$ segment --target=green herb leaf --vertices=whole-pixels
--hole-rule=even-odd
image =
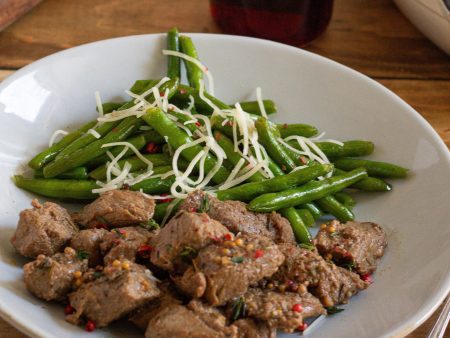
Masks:
[[[356,267],[355,263],[352,261],[348,263],[347,263],[341,266],[351,271],[353,271]]]
[[[298,244],[298,246],[300,246],[298,247],[312,251],[313,251],[315,250],[315,246],[311,244],[303,243]]]
[[[331,315],[344,311],[344,309],[336,307],[337,306],[332,306],[330,307],[325,307],[326,310],[328,315]]]
[[[340,232],[336,231],[332,233],[331,232],[330,237],[333,237],[340,236]]]
[[[94,278],[96,278],[96,279],[101,277],[103,275],[102,272],[98,271],[97,271],[93,273]]]
[[[77,250],[76,254],[77,254],[78,259],[82,260],[90,258],[89,257],[89,253],[83,250]]]
[[[242,263],[244,261],[244,257],[240,256],[235,256],[231,258],[231,261],[238,264]]]
[[[198,211],[202,213],[206,213],[208,212],[210,208],[210,204],[208,195],[206,194],[205,194],[200,204]]]
[[[180,252],[180,256],[184,261],[189,262],[197,256],[198,252],[197,250],[189,246],[185,246],[181,253]]]
[[[149,222],[139,224],[139,226],[140,226],[149,231],[153,231],[159,229],[160,227],[160,226],[155,220],[151,219],[147,221]]]
[[[246,313],[246,305],[244,297],[241,296],[235,301],[232,307],[232,320],[235,321],[240,318],[241,318],[245,317]]]

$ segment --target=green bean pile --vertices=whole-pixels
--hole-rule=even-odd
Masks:
[[[363,140],[339,141],[312,139],[319,133],[316,127],[306,124],[275,124],[266,117],[278,111],[272,99],[243,102],[232,106],[223,102],[205,90],[203,78],[208,72],[199,61],[197,50],[190,37],[180,35],[175,27],[167,33],[167,79],[136,80],[129,92],[131,100],[123,102],[108,102],[98,105],[99,118],[66,135],[60,140],[35,156],[28,164],[34,171],[33,178],[16,175],[12,178],[18,187],[43,196],[64,200],[94,200],[103,189],[124,188],[142,192],[159,198],[154,217],[158,222],[163,221],[185,195],[196,188],[201,188],[215,194],[219,200],[237,200],[247,202],[249,210],[257,212],[278,211],[290,221],[298,242],[307,244],[312,241],[307,227],[313,226],[318,218],[329,214],[344,222],[355,219],[352,210],[356,203],[351,193],[356,190],[386,192],[392,189],[386,178],[405,178],[409,170],[393,164],[358,158],[373,154],[374,143]],[[185,66],[187,84],[180,83],[182,70],[181,63]],[[239,121],[246,121],[247,129],[242,127]]]

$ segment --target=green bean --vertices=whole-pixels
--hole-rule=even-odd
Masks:
[[[314,225],[315,224],[315,220],[313,216],[308,209],[305,209],[301,208],[299,209],[295,209],[298,214],[301,218],[305,226],[310,227]]]
[[[261,115],[261,112],[258,101],[247,101],[245,102],[240,102],[241,108],[246,112],[250,114],[259,115]],[[275,104],[274,101],[270,100],[263,100],[263,105],[265,110],[268,115],[273,114],[277,112],[277,109]]]
[[[94,199],[98,196],[92,192],[92,189],[99,188],[95,182],[90,180],[73,180],[61,179],[25,178],[20,175],[13,176],[13,180],[16,186],[23,189],[46,197],[79,200],[89,200]]]
[[[158,203],[156,204],[154,213],[153,218],[156,222],[161,223],[166,215],[167,209],[169,206],[171,202],[164,202],[162,203]],[[179,204],[183,201],[180,199],[175,205],[172,210],[170,215],[168,216],[170,217],[177,211]]]
[[[314,142],[318,147],[325,155],[331,159],[335,159],[348,156],[365,156],[369,155],[373,152],[374,148],[374,144],[369,141],[357,140],[352,140],[343,142],[343,146],[332,142],[328,142],[324,141],[320,142]],[[294,140],[292,140],[287,143],[296,149],[301,150],[298,143]]]
[[[131,165],[130,172],[148,168],[147,163],[143,162],[139,157],[135,156],[130,156],[132,157],[125,158],[118,161],[117,164],[121,169],[123,168],[126,162],[127,162]],[[160,166],[171,165],[172,161],[171,158],[164,154],[145,154],[144,157],[148,160],[152,162],[155,167]],[[98,167],[89,173],[89,177],[93,179],[100,180],[104,180],[107,176],[107,168],[106,164]]]
[[[135,82],[130,89],[131,92],[139,95],[145,92],[159,83],[161,79],[151,79],[147,80],[139,80],[135,81]],[[125,106],[129,105],[132,106],[134,102],[134,98],[123,105]],[[120,107],[121,108],[124,106]]]
[[[77,130],[72,132],[65,136],[58,142],[54,144],[45,150],[36,155],[33,159],[29,161],[28,165],[33,169],[39,169],[43,167],[54,159],[58,154],[62,150],[68,145],[81,136],[87,131],[93,127],[96,123],[96,121],[91,121],[86,124]]]
[[[319,205],[324,211],[329,213],[336,217],[339,221],[344,222],[350,221],[354,219],[354,215],[347,207],[340,203],[337,199],[330,195],[328,195],[316,201]]]
[[[318,165],[307,167],[297,170],[285,175],[279,176],[260,182],[256,182],[246,183],[229,189],[217,191],[217,198],[221,200],[234,200],[249,201],[263,194],[282,191],[308,182],[333,170],[333,166],[329,164],[318,164]]]
[[[198,90],[189,86],[179,84],[178,89],[173,97],[174,101],[189,102],[189,96],[192,96],[194,98],[195,106],[198,112],[207,115],[213,114],[213,108],[205,101],[200,97]],[[215,97],[211,95],[206,92],[204,92],[205,97],[209,100],[216,106],[220,109],[230,109],[231,107],[226,104]]]
[[[60,152],[56,158],[61,158],[72,153],[77,150],[82,148],[93,142],[98,139],[94,135],[85,133],[84,135],[73,142]],[[111,122],[100,123],[94,130],[102,137],[119,124],[120,120]],[[145,91],[157,84],[157,80],[149,80],[145,81],[145,85],[140,86],[136,86],[136,84],[132,87],[131,91],[137,94],[141,94]],[[159,90],[162,91],[169,89],[169,93],[173,94],[176,89],[178,85],[178,79],[173,79],[175,80],[168,81],[162,84]],[[126,103],[117,109],[118,111],[130,108],[134,105],[134,98],[132,100]],[[152,93],[148,95],[147,94],[146,99],[150,102],[154,102],[154,94]]]
[[[88,179],[88,172],[86,167],[78,167],[71,170],[61,174],[57,177],[55,178],[66,179],[83,180]],[[39,169],[40,170],[35,170],[34,174],[34,178],[43,178],[43,171]]]
[[[265,148],[268,154],[274,159],[277,164],[281,165],[281,169],[288,172],[292,171],[296,166],[293,161],[280,145],[277,139],[279,135],[277,135],[278,131],[277,129],[270,125],[267,119],[261,117],[256,121],[255,126],[258,132],[259,141]]]
[[[106,114],[110,113],[117,110],[128,102],[125,101],[123,102],[106,102],[102,104],[103,113]],[[97,110],[98,112],[98,107]]]
[[[322,217],[322,211],[312,202],[308,202],[310,203],[306,203],[300,206],[303,209],[307,209],[316,221],[321,215]]]
[[[175,180],[175,176],[171,176],[162,180],[161,177],[151,178],[146,179],[130,187],[131,190],[138,191],[142,190],[144,193],[157,195],[170,192],[171,187]]]
[[[62,173],[77,167],[82,166],[97,157],[105,153],[109,149],[106,147],[101,147],[105,144],[124,140],[140,125],[140,121],[134,117],[129,117],[122,120],[119,125],[102,138],[89,144],[89,145],[61,158],[57,159],[44,167],[44,177],[48,178],[52,178]]]
[[[163,144],[165,143],[165,139],[158,133],[154,130],[147,130],[149,131],[142,132],[142,134],[140,135],[144,136],[146,143],[153,143],[158,145]]]
[[[287,218],[291,225],[297,242],[305,244],[312,244],[312,238],[301,217],[294,208],[285,208],[280,210],[280,213],[286,218]]]
[[[141,150],[146,144],[145,136],[142,134],[140,135],[134,136],[127,139],[125,141],[133,145],[137,150]],[[107,154],[104,154],[97,157],[86,163],[86,167],[91,168],[89,169],[95,168],[111,160]],[[115,157],[121,153],[124,147],[122,146],[114,146],[116,147],[109,148],[109,152]],[[134,154],[133,150],[128,149],[123,156],[124,159]]]
[[[167,76],[170,78],[181,78],[180,65],[180,58],[174,56],[168,55],[168,65]],[[167,49],[174,51],[179,51],[179,34],[178,30],[175,26],[167,32]]]
[[[336,200],[342,204],[347,208],[351,210],[353,209],[356,204],[356,202],[354,198],[349,194],[343,191],[342,191],[335,193],[333,196]]]
[[[98,139],[97,137],[89,133],[85,133],[85,134],[75,140],[61,151],[56,157],[56,161],[57,160],[75,152],[75,151],[84,147]],[[112,130],[115,127],[119,124],[119,121],[113,121],[115,122],[110,122],[99,124],[92,129],[102,137]]]
[[[279,130],[281,137],[284,138],[294,135],[297,136],[310,137],[315,136],[318,132],[317,128],[313,126],[306,124],[278,124],[277,126]]]
[[[407,177],[408,169],[390,163],[359,159],[349,158],[340,158],[334,162],[336,167],[342,170],[350,170],[361,167],[365,168],[370,176],[392,178],[402,178]]]
[[[234,145],[233,141],[218,131],[214,131],[214,137],[219,145],[224,151],[227,157],[227,160],[231,162],[235,167],[242,158],[241,155],[234,150]],[[267,179],[259,172],[254,173],[247,181],[254,182],[259,182],[264,181]],[[250,164],[246,159],[245,165]]]
[[[198,89],[200,88],[200,81],[203,77],[203,73],[201,69],[195,64],[190,61],[183,59],[185,65],[188,81],[191,87]],[[183,35],[179,37],[180,48],[183,53],[195,59],[199,59],[197,51],[190,37]]]
[[[313,181],[299,187],[290,189],[275,193],[267,193],[253,199],[248,205],[248,209],[252,211],[263,212],[268,212],[278,210],[283,208],[292,207],[313,201],[337,192],[347,187],[361,179],[367,177],[367,171],[363,168],[358,168],[344,175],[325,179],[321,181]]]
[[[193,141],[186,133],[185,131],[180,129],[167,115],[157,108],[150,108],[143,117],[144,120],[159,133],[163,136],[167,138],[168,142],[174,149],[178,149],[181,145],[192,143]],[[181,153],[182,156],[189,161],[192,161],[199,152],[203,150],[203,147],[199,145],[195,145],[185,149]],[[224,182],[231,173],[222,165],[212,178],[213,181],[218,184]],[[208,155],[205,160],[205,171],[209,172],[213,169],[217,162],[217,159],[211,155]]]
[[[392,190],[392,186],[390,184],[379,178],[372,177],[368,177],[366,178],[361,180],[355,183],[348,188],[350,188],[357,189],[365,191],[390,191]],[[335,176],[342,175],[348,172],[345,171],[337,168],[335,168],[334,171],[333,175]]]

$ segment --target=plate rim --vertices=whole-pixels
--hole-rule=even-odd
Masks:
[[[269,47],[274,47],[283,49],[301,54],[307,57],[314,58],[338,68],[346,72],[350,72],[352,76],[365,81],[376,87],[399,104],[406,108],[407,113],[416,120],[429,133],[438,148],[444,155],[450,169],[450,151],[443,140],[432,126],[424,117],[405,101],[395,93],[374,79],[356,70],[329,58],[303,49],[269,40],[251,37],[234,35],[213,33],[198,33],[184,32],[184,34],[194,37],[205,39],[209,38],[216,39],[246,40],[250,42],[255,42],[259,44],[265,44]],[[149,34],[140,34],[123,36],[94,41],[76,46],[53,53],[37,60],[21,68],[9,76],[0,83],[0,91],[4,90],[11,83],[25,74],[47,63],[71,53],[94,46],[111,43],[122,40],[143,39],[146,37],[153,38],[164,37],[166,33],[153,33]],[[434,297],[428,299],[419,311],[405,321],[392,328],[390,332],[383,337],[403,337],[412,332],[430,317],[441,304],[450,292],[450,269],[443,280],[441,289],[435,293]],[[50,332],[45,331],[35,324],[8,312],[7,308],[7,304],[0,299],[0,317],[13,326],[22,332],[32,337],[53,338],[59,338]]]

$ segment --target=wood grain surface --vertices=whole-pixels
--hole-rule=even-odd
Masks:
[[[335,0],[334,14],[330,26],[323,36],[305,48],[355,69],[373,78],[397,94],[419,112],[435,129],[450,148],[450,57],[441,51],[420,34],[400,13],[391,0]],[[120,0],[46,0],[29,13],[0,33],[0,81],[18,69],[40,58],[55,52],[85,43],[107,38],[136,34],[163,32],[173,26],[178,26],[180,30],[187,32],[220,32],[209,15],[208,0],[191,0],[187,1],[175,0],[136,0],[132,1]],[[432,317],[407,337],[411,338],[421,338],[426,336],[437,318],[439,309]],[[11,338],[20,338],[27,337],[0,319],[0,337]],[[444,337],[450,338],[450,332],[448,328]]]
[[[39,4],[42,0],[0,0],[0,31],[1,31],[16,20],[29,11],[34,7]]]

